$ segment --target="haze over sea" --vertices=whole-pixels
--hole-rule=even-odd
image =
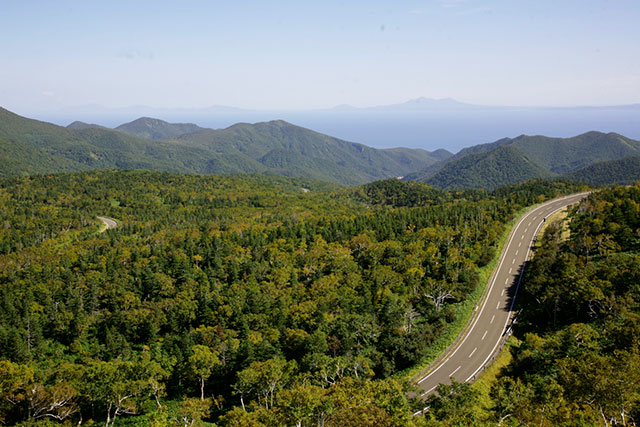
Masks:
[[[217,111],[197,110],[167,110],[138,107],[127,109],[78,108],[61,112],[36,115],[38,119],[49,121],[65,126],[76,120],[112,127],[131,121],[141,116],[149,116],[172,122],[192,122],[204,127],[221,128],[240,122],[255,122],[282,119],[297,125],[346,140],[362,143],[377,148],[385,148],[401,146],[431,150],[442,148],[455,152],[467,146],[493,141],[505,137],[513,137],[523,134],[569,137],[589,131],[616,132],[634,139],[640,139],[640,105],[613,107],[551,107],[547,108],[521,107],[483,107],[421,111],[404,111],[361,109],[302,111],[260,111],[221,109]]]

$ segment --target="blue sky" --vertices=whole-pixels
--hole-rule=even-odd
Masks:
[[[178,2],[106,1],[3,1],[0,6],[0,105],[26,113],[73,105],[98,104],[110,107],[145,105],[160,107],[199,107],[218,105],[263,109],[305,109],[331,107],[343,103],[362,106],[396,103],[422,96],[434,98],[452,97],[465,102],[493,105],[602,105],[640,103],[640,0],[440,0],[418,1],[182,1]]]

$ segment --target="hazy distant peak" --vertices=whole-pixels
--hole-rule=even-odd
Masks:
[[[141,117],[131,122],[123,124],[114,129],[138,137],[151,140],[175,138],[181,135],[200,131],[202,128],[192,123],[170,123],[159,119],[148,117]]]
[[[273,120],[253,123],[243,122],[236,123],[226,128],[228,130],[245,128],[266,127],[274,127],[278,128],[293,127],[299,127],[286,121],[281,119]]]
[[[432,98],[420,97],[418,98],[412,99],[404,103],[404,105],[434,106],[460,106],[469,105],[449,97],[445,98],[436,99]]]
[[[72,129],[79,130],[93,128],[100,128],[104,129],[105,127],[100,125],[82,122],[83,121],[75,121],[73,122],[67,126],[67,128]]]
[[[340,104],[335,106],[330,110],[337,111],[350,111],[357,110],[358,108],[348,104]]]
[[[453,153],[445,149],[440,148],[442,149],[437,149],[431,152],[431,156],[439,160],[444,160],[448,158],[453,156]]]

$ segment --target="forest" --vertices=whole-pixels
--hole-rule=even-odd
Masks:
[[[481,190],[440,191],[421,183],[385,180],[350,189],[305,179],[262,176],[201,176],[139,171],[102,171],[0,179],[0,420],[6,425],[64,425],[79,424],[129,425],[314,426],[468,425],[467,412],[453,416],[448,411],[459,397],[474,395],[465,384],[439,397],[427,417],[411,417],[424,404],[407,397],[411,387],[402,371],[420,363],[422,354],[456,317],[453,307],[479,286],[478,269],[496,257],[498,240],[508,222],[526,206],[581,189],[579,183],[534,181],[488,192]],[[570,239],[539,251],[529,274],[526,298],[544,301],[522,321],[524,338],[508,376],[539,406],[562,386],[585,389],[577,382],[585,378],[566,379],[541,351],[557,350],[558,363],[566,363],[557,335],[580,321],[593,357],[609,357],[622,367],[637,366],[637,285],[637,265],[639,187],[594,195],[573,214]],[[560,299],[564,275],[551,288],[536,285],[534,273],[547,255],[552,269],[566,258],[579,265],[582,289]],[[474,420],[504,417],[511,422],[521,418],[515,407],[536,413],[532,406],[515,398],[510,408],[493,408]],[[539,388],[549,382],[524,375],[533,365],[541,377],[557,375],[552,391]],[[119,227],[103,232],[98,215],[117,219]],[[604,417],[619,419],[619,406],[603,402]],[[626,420],[637,416],[636,400],[623,403]],[[589,404],[567,388],[566,394],[581,408]],[[586,371],[598,359],[578,359]],[[578,303],[580,308],[565,312],[560,305]],[[505,387],[494,393],[518,394]],[[549,423],[564,419],[562,410]],[[606,215],[616,216],[615,227]],[[585,421],[594,415],[585,410]]]
[[[615,187],[594,193],[570,211],[567,219],[551,223],[547,228],[526,271],[520,303],[522,311],[515,329],[511,361],[499,370],[489,392],[483,395],[475,385],[461,384],[440,387],[441,396],[431,396],[428,401],[432,409],[429,415],[431,425],[588,426],[637,425],[640,420],[640,182],[630,187]]]

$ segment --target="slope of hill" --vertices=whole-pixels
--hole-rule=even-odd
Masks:
[[[152,140],[165,139],[172,139],[184,134],[198,132],[204,129],[192,123],[169,123],[162,120],[146,117],[142,117],[131,122],[123,124],[114,129],[140,138]]]
[[[281,121],[252,124],[241,123],[222,130],[205,129],[169,140],[147,140],[114,130],[75,124],[81,129],[67,128],[22,117],[0,108],[0,159],[4,160],[0,166],[0,176],[74,171],[94,169],[145,169],[183,173],[260,173],[313,178],[346,185],[355,185],[390,177],[402,176],[435,162],[446,153],[439,152],[435,158],[425,150],[407,149],[381,150],[341,140]],[[137,121],[140,126],[147,122]],[[159,122],[152,121],[152,127]]]
[[[79,130],[91,128],[101,128],[106,129],[106,127],[99,125],[90,123],[86,123],[81,121],[75,121],[73,122],[67,126],[68,129],[72,129]]]
[[[0,108],[0,157],[12,160],[10,164],[0,164],[0,176],[9,176],[19,174],[48,173],[97,169],[150,169],[164,171],[193,173],[202,171],[208,166],[203,151],[190,147],[181,147],[169,142],[157,141],[148,141],[105,128],[70,129],[22,117]]]
[[[328,177],[330,181],[353,185],[389,177],[402,176],[437,161],[428,151],[416,149],[398,149],[380,150],[328,136],[279,120],[254,124],[240,123],[221,130],[207,130],[180,136],[178,142],[185,145],[225,155],[234,153],[248,157],[270,168],[275,168],[274,172],[285,175],[290,175],[294,173],[298,176],[312,177],[322,179],[320,175]],[[304,171],[309,168],[313,169],[314,175]]]
[[[522,135],[515,138],[504,138],[492,143],[478,145],[461,150],[454,157],[459,158],[471,153],[486,152],[499,146],[508,145],[519,148],[533,161],[555,173],[564,174],[596,162],[617,159],[636,155],[640,155],[640,142],[615,133],[604,133],[592,131],[570,138],[555,138],[543,136],[532,136]]]
[[[586,183],[592,185],[630,184],[640,180],[640,156],[634,156],[621,159],[595,163],[568,174],[564,176],[569,179]]]
[[[543,136],[528,136],[524,135],[514,138],[504,138],[491,143],[475,145],[464,149],[454,155],[429,165],[420,171],[406,175],[404,180],[413,180],[432,183],[437,186],[444,185],[458,173],[462,174],[456,181],[458,186],[467,179],[466,175],[468,171],[455,171],[458,168],[468,169],[472,163],[484,159],[480,154],[485,154],[502,147],[511,147],[517,149],[527,157],[529,161],[536,164],[536,171],[530,170],[522,176],[544,176],[549,177],[557,174],[564,175],[573,180],[568,174],[586,166],[599,162],[613,160],[640,155],[640,142],[614,133],[604,133],[592,131],[570,138],[554,138]],[[482,183],[490,184],[495,177],[495,171],[489,170],[483,171],[482,167],[478,166],[473,174]],[[482,185],[469,182],[472,188]],[[607,168],[612,169],[617,163],[613,163]],[[544,169],[546,173],[541,173],[540,168]],[[457,162],[465,158],[465,162]]]
[[[447,163],[442,169],[426,180],[427,183],[435,187],[445,189],[476,188],[484,188],[490,190],[500,186],[512,184],[536,178],[550,178],[556,175],[530,160],[524,152],[518,148],[511,146],[500,146],[488,152],[473,153]]]

